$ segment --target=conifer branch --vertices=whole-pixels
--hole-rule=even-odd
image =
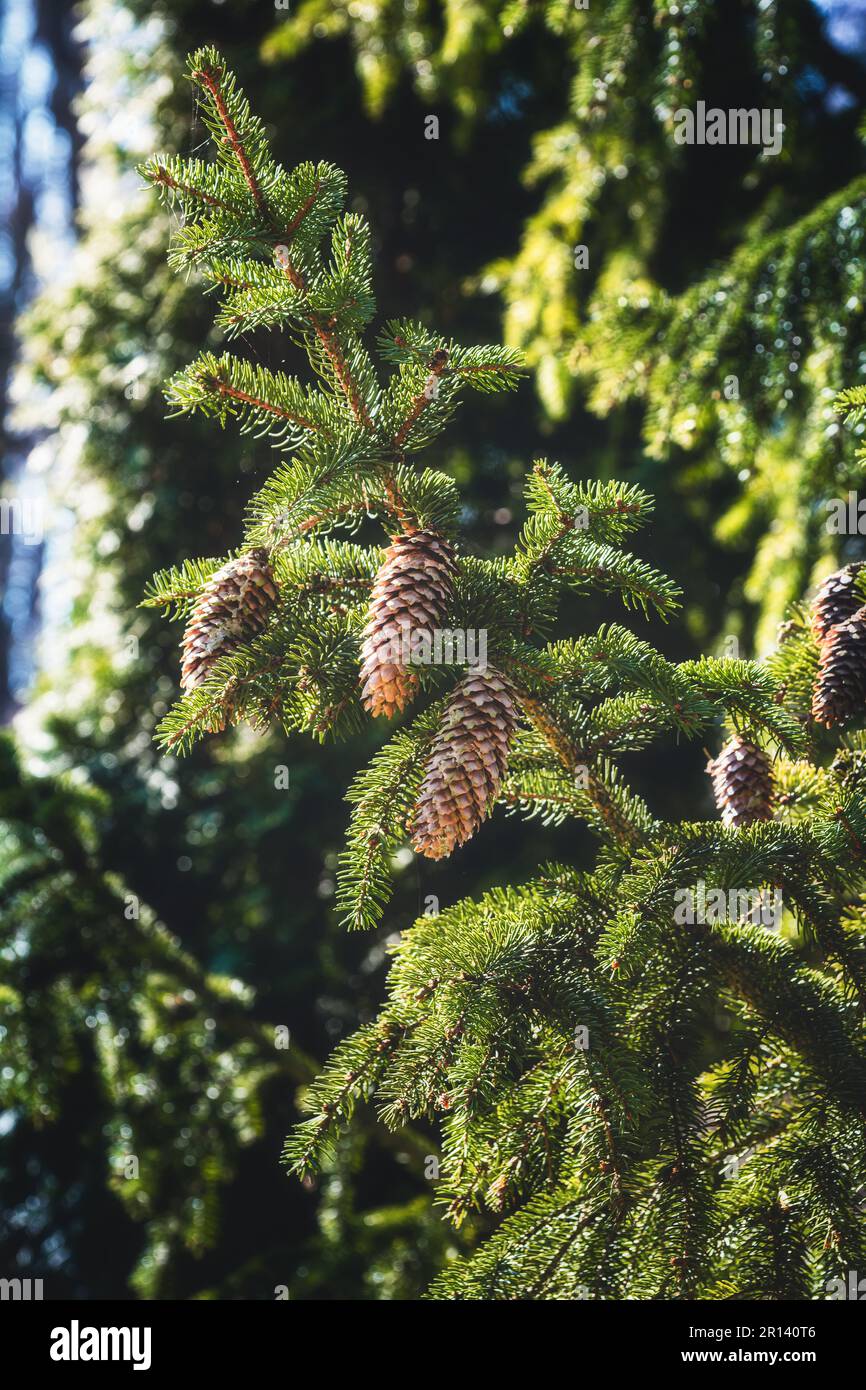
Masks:
[[[310,319],[313,329],[333,367],[335,375],[351,407],[357,421],[371,433],[375,432],[375,427],[346,362],[343,350],[333,331],[322,323],[316,314],[311,314]]]
[[[408,413],[394,436],[393,447],[396,452],[401,451],[413,427],[423,412],[431,403],[438,393],[438,383],[448,364],[449,355],[446,349],[440,348],[432,356],[430,366],[430,374],[422,389],[415,397]],[[402,339],[395,339],[398,345],[402,345]]]
[[[143,170],[144,177],[148,178],[155,186],[179,193],[185,197],[198,200],[211,207],[215,207],[238,218],[244,216],[243,211],[203,188],[198,187],[173,177],[165,165],[154,161],[154,165]]]
[[[292,238],[308,215],[320,193],[322,185],[321,180],[317,178],[311,191],[298,208],[281,234],[283,240],[290,243]]]
[[[219,396],[248,405],[259,411],[267,412],[301,426],[307,430],[322,433],[326,439],[331,437],[324,428],[303,415],[292,412],[270,402],[250,394],[232,385],[219,376],[210,376],[202,375],[201,379],[204,386],[214,391]]]
[[[523,695],[522,704],[531,722],[552,749],[568,773],[574,776],[582,772],[584,780],[583,788],[612,838],[625,849],[633,849],[641,842],[641,834],[637,827],[629,821],[612,797],[609,789],[592,765],[588,764],[585,758],[543,704],[533,697]]]
[[[220,83],[223,74],[221,69],[207,65],[193,68],[190,76],[203,87],[209,95],[225,131],[225,138],[230,144],[255,203],[263,218],[270,223],[270,216],[266,202],[242,140],[229,113]]]

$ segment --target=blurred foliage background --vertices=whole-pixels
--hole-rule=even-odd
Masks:
[[[415,1298],[456,1241],[429,1202],[428,1169],[437,1136],[360,1131],[316,1190],[289,1183],[278,1164],[298,1090],[336,1039],[369,1017],[382,992],[388,936],[347,937],[332,920],[333,870],[347,816],[342,793],[376,737],[323,748],[235,732],[179,763],[156,754],[150,735],[177,685],[176,633],[137,607],[149,574],[189,554],[220,554],[232,546],[243,507],[268,470],[268,445],[165,415],[162,381],[215,339],[198,287],[177,282],[164,263],[171,226],[133,170],[153,150],[197,151],[205,135],[180,67],[189,48],[215,41],[247,87],[285,165],[309,158],[338,162],[376,235],[380,316],[414,316],[466,343],[504,339],[525,349],[534,384],[464,410],[436,462],[459,480],[470,542],[486,550],[508,545],[518,525],[522,476],[536,455],[558,458],[575,475],[638,481],[658,498],[645,555],[685,587],[684,621],[648,635],[670,656],[763,654],[788,604],[838,563],[863,556],[862,538],[827,534],[825,501],[857,487],[861,468],[831,406],[836,390],[863,381],[866,17],[860,4],[809,0],[588,0],[301,0],[286,7],[255,0],[93,0],[66,8],[49,0],[1,0],[0,54],[4,128],[2,277],[4,496],[33,497],[46,517],[40,546],[0,536],[2,703],[12,726],[0,753],[0,1274],[44,1277],[47,1297]],[[508,819],[445,865],[420,867],[407,851],[388,931],[399,931],[435,893],[443,903],[528,872],[570,836]],[[699,100],[722,107],[780,108],[784,148],[678,146],[672,113]],[[709,813],[700,749],[642,759],[639,786],[660,815]],[[265,366],[280,362],[281,344],[253,334],[241,346]],[[575,632],[609,616],[596,600],[574,615]]]

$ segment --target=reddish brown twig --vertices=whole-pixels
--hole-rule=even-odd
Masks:
[[[190,184],[182,183],[174,178],[163,166],[159,166],[156,172],[147,172],[146,177],[153,183],[195,198],[208,205],[218,207],[234,216],[242,216],[241,211],[225,201]]]
[[[430,373],[421,391],[415,398],[406,418],[394,437],[393,444],[395,451],[401,450],[413,426],[436,396],[436,384],[448,366],[449,354],[445,349],[438,349],[431,360]]]
[[[274,414],[279,417],[288,420],[314,432],[322,433],[326,437],[331,437],[323,427],[306,417],[287,410],[263,399],[254,396],[232,386],[219,377],[207,375],[201,378],[204,384],[219,394]]]
[[[270,218],[265,199],[251,165],[242,141],[227,109],[217,79],[217,75],[209,69],[200,69],[193,73],[193,78],[201,83],[207,90],[215,107],[226,132],[226,136],[232,147],[259,212],[270,222]]]

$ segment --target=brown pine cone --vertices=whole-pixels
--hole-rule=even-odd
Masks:
[[[812,701],[812,713],[815,720],[829,728],[836,724],[845,724],[866,710],[866,606],[862,606],[849,619],[838,624],[829,631],[822,646],[817,679]]]
[[[373,715],[390,717],[403,710],[418,686],[418,676],[404,661],[404,643],[410,645],[414,633],[425,632],[432,638],[434,630],[441,628],[453,598],[453,581],[456,569],[453,547],[445,537],[433,531],[421,531],[395,539],[389,548],[374,582],[362,644],[361,682],[363,704]]]
[[[756,822],[771,819],[773,791],[770,758],[766,752],[748,740],[735,736],[723,748],[716,759],[708,762],[707,771],[711,777],[715,799],[725,825],[737,828]]]
[[[183,660],[181,678],[182,688],[188,692],[200,685],[216,660],[262,630],[278,594],[267,552],[263,549],[255,549],[229,561],[210,577],[195,604],[182,639]]]
[[[451,696],[432,747],[410,825],[414,850],[433,860],[449,856],[457,844],[463,844],[473,836],[496,800],[507,765],[509,747],[519,715],[511,682],[490,667],[484,672],[471,672],[463,678]]]
[[[852,617],[864,602],[856,589],[856,579],[863,566],[862,561],[848,565],[826,578],[818,589],[812,604],[811,621],[812,632],[818,642],[823,643],[832,628]]]

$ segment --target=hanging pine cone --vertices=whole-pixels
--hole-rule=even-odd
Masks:
[[[852,617],[864,602],[856,589],[856,579],[863,566],[861,561],[846,566],[823,581],[813,600],[811,618],[812,633],[820,644],[826,639],[832,628]]]
[[[181,678],[182,688],[188,692],[200,685],[215,661],[261,630],[264,626],[270,609],[277,597],[277,590],[267,553],[264,549],[255,549],[229,561],[210,577],[196,602],[182,639],[183,660]]]
[[[403,659],[413,635],[422,632],[431,634],[442,625],[453,597],[453,580],[456,569],[453,548],[446,538],[434,531],[420,531],[410,535],[400,536],[390,546],[373,586],[362,645],[361,681],[363,703],[372,714],[390,717],[405,708],[418,685],[418,676]]]
[[[858,609],[851,617],[832,628],[823,642],[816,684],[812,701],[812,713],[815,720],[829,728],[836,724],[845,724],[866,709],[866,606]]]
[[[456,846],[470,839],[489,812],[497,796],[507,767],[508,752],[518,715],[514,692],[508,680],[490,667],[484,672],[471,672],[463,678],[451,696],[428,759],[410,827],[414,850],[434,860],[448,856]]]
[[[737,828],[756,822],[771,819],[773,793],[770,760],[766,752],[748,740],[735,736],[723,748],[716,759],[708,762],[707,771],[711,777],[715,799],[725,825]]]

